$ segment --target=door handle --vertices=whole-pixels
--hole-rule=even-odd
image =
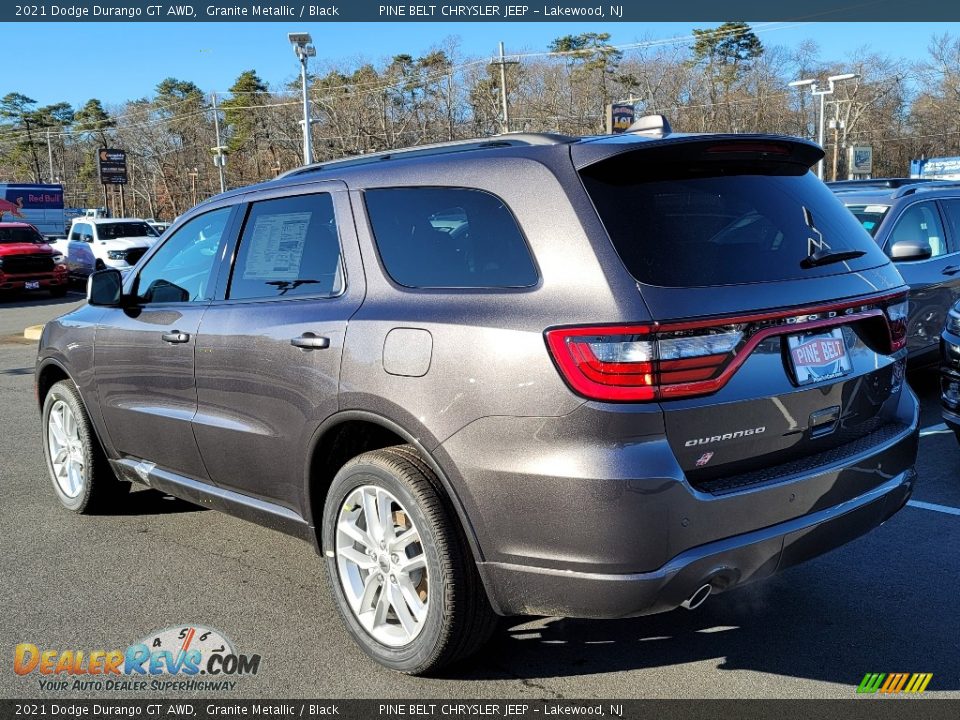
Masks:
[[[291,345],[305,350],[320,349],[324,349],[330,347],[330,341],[328,337],[320,336],[307,332],[298,337],[292,338],[290,341]]]
[[[170,343],[184,343],[188,342],[190,338],[190,334],[174,330],[174,331],[163,333],[162,336],[163,341]]]
[[[942,269],[942,274],[947,275],[952,275],[960,273],[960,265],[952,265],[946,267]]]

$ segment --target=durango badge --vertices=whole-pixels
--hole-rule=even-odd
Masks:
[[[750,428],[720,435],[716,435],[708,437],[696,438],[685,441],[685,447],[691,447],[746,437],[760,434],[765,432],[765,426],[761,426],[756,428]]]

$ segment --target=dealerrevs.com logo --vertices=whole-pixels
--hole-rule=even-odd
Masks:
[[[141,692],[146,691],[201,691],[234,690],[238,677],[256,675],[259,670],[261,658],[259,654],[241,654],[235,651],[233,644],[219,631],[197,625],[182,625],[155,632],[123,649],[63,649],[44,647],[31,643],[19,643],[14,650],[14,672],[21,677],[36,677],[41,691]]]

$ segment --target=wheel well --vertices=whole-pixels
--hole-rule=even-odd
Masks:
[[[59,366],[51,363],[44,367],[40,372],[37,382],[37,399],[40,406],[42,407],[46,396],[52,386],[60,381],[69,379],[68,374]]]
[[[329,429],[321,438],[314,450],[310,465],[310,508],[314,524],[319,526],[327,491],[333,479],[342,466],[351,459],[362,453],[387,447],[406,444],[406,440],[391,430],[375,423],[363,420],[349,420]]]

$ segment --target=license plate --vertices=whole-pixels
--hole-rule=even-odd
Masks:
[[[852,364],[845,344],[842,328],[835,328],[828,332],[788,336],[788,346],[795,379],[798,384],[802,385],[841,377],[851,372]]]
[[[40,285],[39,281],[26,281],[24,285],[26,290],[32,290],[39,289]]]

